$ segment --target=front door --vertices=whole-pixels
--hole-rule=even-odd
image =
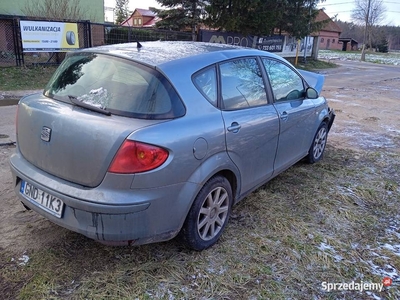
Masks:
[[[308,141],[313,133],[311,132],[315,121],[315,107],[312,100],[305,98],[305,86],[302,78],[291,67],[280,61],[267,58],[263,58],[262,60],[268,75],[274,97],[274,105],[278,113],[280,124],[278,148],[274,167],[275,171],[279,172],[299,160],[306,155],[310,146]]]

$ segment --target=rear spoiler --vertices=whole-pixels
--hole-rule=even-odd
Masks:
[[[320,94],[322,90],[324,84],[325,78],[324,76],[316,73],[303,70],[298,70],[303,77],[309,85],[310,86],[317,90],[318,94]]]

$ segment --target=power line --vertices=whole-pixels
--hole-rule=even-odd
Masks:
[[[354,1],[348,1],[350,2],[346,2],[332,3],[329,4],[319,3],[318,6],[331,6],[347,4],[355,4]],[[381,1],[385,4],[387,3],[394,4],[400,4],[400,1],[396,2],[392,1]]]
[[[343,2],[337,3],[327,4],[319,3],[323,6],[332,6],[336,5],[349,4],[354,4],[354,1],[350,1],[352,2]]]
[[[351,11],[339,11],[335,12],[330,12],[333,14],[344,13],[353,12]]]

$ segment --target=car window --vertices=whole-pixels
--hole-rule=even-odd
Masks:
[[[230,110],[238,109],[267,104],[267,98],[262,75],[257,62],[256,58],[246,58],[244,59],[239,59],[220,64],[221,88],[221,92],[223,109]]]
[[[193,76],[193,81],[195,85],[199,90],[206,98],[209,102],[215,106],[217,106],[217,85],[216,68],[212,67],[201,71],[197,73]]]
[[[283,101],[299,99],[304,98],[305,93],[303,81],[301,77],[293,70],[285,64],[276,60],[269,59],[263,58],[262,60],[267,73],[269,77],[270,82],[274,96],[274,101]]]
[[[86,104],[106,109],[113,114],[144,119],[162,119],[178,117],[184,115],[185,109],[179,97],[166,78],[156,71],[150,68],[128,60],[105,55],[85,53],[68,56],[62,63],[53,76],[45,89],[45,95],[68,103],[71,96]]]

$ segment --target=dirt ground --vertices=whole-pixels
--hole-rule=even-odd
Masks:
[[[326,76],[323,93],[336,112],[336,119],[331,131],[328,143],[334,147],[347,148],[362,152],[371,149],[400,153],[400,70],[400,66],[389,66],[347,61],[339,62],[340,67],[319,72]],[[1,205],[0,216],[0,251],[18,254],[44,247],[68,234],[75,234],[53,224],[34,212],[26,211],[17,199],[14,192],[12,180],[8,162],[8,158],[15,150],[15,146],[0,146],[0,201]]]
[[[336,110],[336,119],[329,138],[329,143],[335,147],[348,148],[355,150],[375,150],[380,149],[400,153],[400,117],[400,66],[394,66],[348,61],[339,61],[340,68],[319,72],[326,75],[326,79],[323,92],[324,96],[328,99],[330,106]]]

